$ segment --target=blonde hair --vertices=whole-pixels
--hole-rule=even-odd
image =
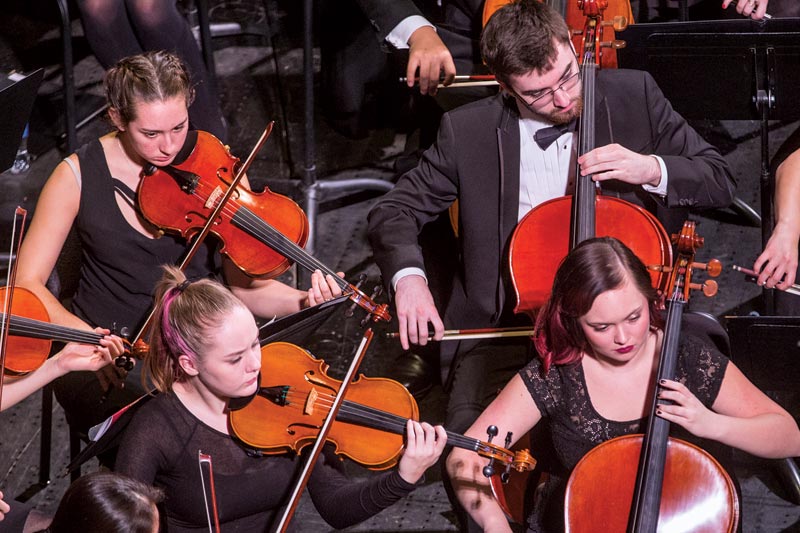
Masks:
[[[136,118],[136,105],[141,102],[163,101],[179,96],[185,98],[187,108],[194,99],[195,92],[190,80],[188,70],[180,58],[166,51],[152,51],[124,58],[106,72],[104,86],[109,107],[117,112],[121,121],[126,125]]]
[[[171,266],[164,266],[164,275],[156,288],[156,306],[150,331],[149,350],[145,362],[143,380],[149,379],[161,393],[169,391],[174,383],[186,379],[186,375],[179,363],[179,357],[184,354],[199,362],[205,349],[209,345],[211,333],[220,323],[222,319],[237,307],[245,308],[244,304],[223,285],[210,279],[191,281],[178,268]]]

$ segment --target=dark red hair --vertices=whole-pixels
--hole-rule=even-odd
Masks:
[[[552,364],[563,365],[578,362],[587,348],[587,343],[578,319],[589,312],[595,300],[601,293],[621,287],[627,280],[631,280],[648,301],[651,327],[659,328],[663,326],[663,319],[658,311],[658,295],[652,284],[650,276],[645,266],[628,247],[618,240],[610,237],[588,239],[581,243],[564,258],[556,273],[551,296],[538,314],[534,329],[534,344],[543,362],[543,367],[545,374]]]

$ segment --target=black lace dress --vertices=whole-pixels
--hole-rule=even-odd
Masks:
[[[642,433],[646,427],[646,418],[628,421],[614,421],[603,418],[594,408],[589,397],[582,365],[579,363],[561,366],[553,365],[547,374],[543,376],[540,358],[536,358],[519,372],[519,373],[538,408],[550,426],[555,456],[554,464],[550,466],[550,477],[532,511],[528,526],[528,532],[554,532],[563,530],[563,494],[569,474],[582,457],[595,446],[612,438],[629,434]],[[718,395],[728,362],[727,358],[695,337],[685,336],[680,342],[676,380],[687,386],[705,406],[710,408]],[[696,443],[701,441],[674,424],[671,429],[672,436]],[[708,448],[706,440],[700,445]]]

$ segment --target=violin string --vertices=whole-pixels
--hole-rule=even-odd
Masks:
[[[249,231],[255,237],[286,257],[294,260],[299,264],[310,271],[319,270],[340,279],[331,269],[309,254],[302,248],[261,219],[246,207],[241,207],[232,221]],[[345,281],[341,282],[347,285]]]
[[[97,344],[103,336],[94,332],[82,331],[29,318],[11,315],[9,321],[9,329],[13,335],[27,336],[52,340],[81,342],[89,344]],[[0,312],[0,321],[4,321],[6,315]]]
[[[301,247],[259,217],[245,206],[237,203],[232,197],[223,208],[222,212],[234,223],[238,225],[252,236],[282,255],[293,260],[310,271],[319,270],[334,277],[343,289],[349,286],[345,281],[339,282],[340,278],[331,269],[309,254]],[[196,189],[194,195],[205,202],[210,195]],[[202,181],[198,189],[203,187]]]
[[[354,423],[374,427],[400,434],[404,433],[406,423],[408,419],[401,416],[358,403],[345,400],[340,409],[339,416],[345,415],[352,418]],[[459,434],[447,431],[448,444],[474,451],[490,448],[497,452],[493,445]],[[326,394],[318,396],[316,403],[328,409],[333,405],[333,396]],[[291,387],[286,395],[287,399],[294,397],[306,398],[309,394]],[[304,402],[298,401],[291,405],[301,408]]]

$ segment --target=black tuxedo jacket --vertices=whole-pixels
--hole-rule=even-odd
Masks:
[[[406,267],[424,268],[418,237],[420,230],[458,199],[460,264],[443,318],[447,328],[493,327],[503,325],[513,305],[507,271],[507,248],[518,219],[520,140],[518,111],[513,100],[501,94],[456,109],[444,115],[435,144],[425,152],[418,166],[401,177],[394,189],[381,198],[369,214],[369,235],[376,261],[387,284],[397,271]],[[735,185],[729,167],[719,152],[705,141],[672,108],[650,75],[641,71],[605,70],[598,74],[596,88],[596,146],[617,143],[639,153],[659,155],[664,161],[668,172],[668,193],[664,199],[648,193],[641,186],[615,182],[604,182],[603,191],[642,206],[654,213],[669,231],[680,227],[689,208],[715,208],[728,206],[734,198]],[[449,352],[455,343],[444,343],[442,353]],[[463,349],[475,343],[461,343]]]

